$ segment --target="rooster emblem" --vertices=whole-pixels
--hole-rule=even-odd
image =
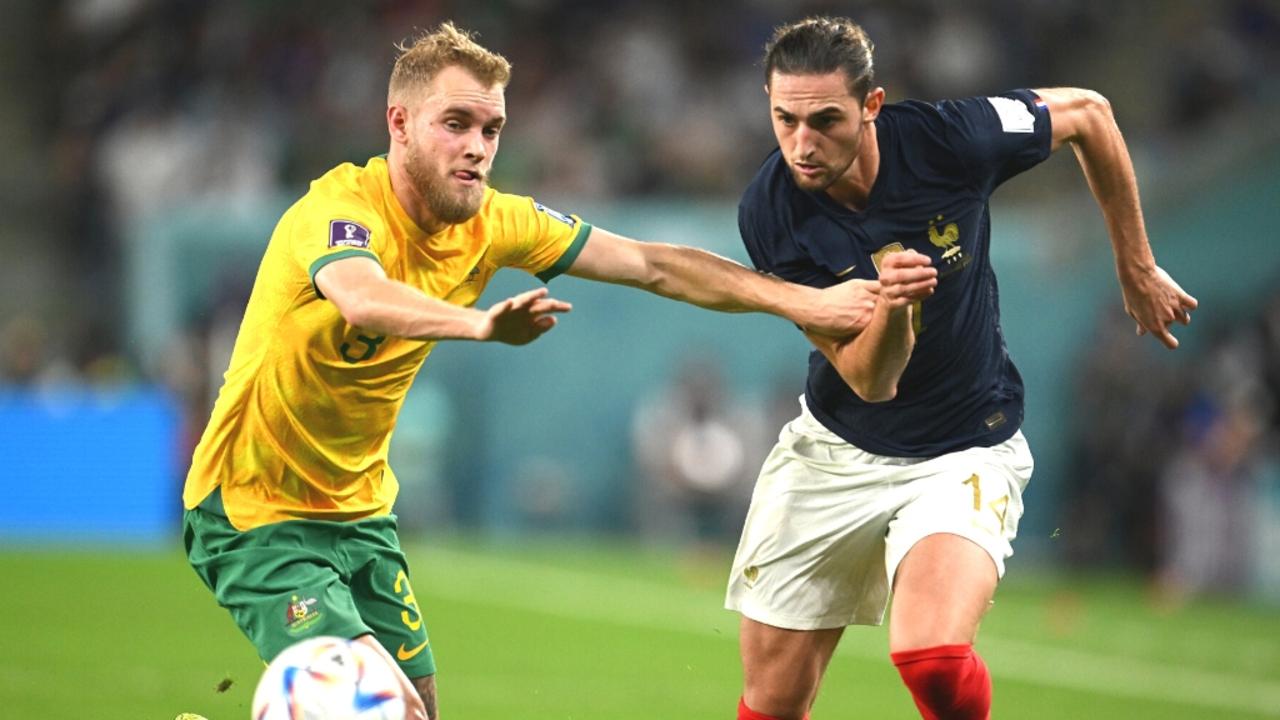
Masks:
[[[959,227],[954,223],[947,223],[939,233],[937,226],[944,218],[939,214],[935,219],[930,221],[928,230],[930,242],[936,247],[944,249],[941,259],[948,260],[962,251],[958,244],[959,237]]]

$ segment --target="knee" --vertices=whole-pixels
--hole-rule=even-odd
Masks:
[[[740,718],[779,720],[801,720],[807,717],[807,712],[812,700],[812,693],[807,693],[798,688],[764,687],[753,688],[749,686],[745,690],[739,714]]]
[[[768,718],[772,720],[802,720],[807,714],[816,694],[821,672],[815,668],[807,672],[793,667],[791,672],[748,675],[743,697],[744,703],[755,713],[745,716],[749,718]]]
[[[915,702],[925,717],[943,720],[984,720],[989,716],[991,693],[990,678],[985,665],[969,644],[932,647],[895,653],[891,657]]]

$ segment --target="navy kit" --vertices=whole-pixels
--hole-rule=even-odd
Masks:
[[[858,448],[880,455],[926,458],[974,446],[992,446],[1012,437],[1023,418],[1023,383],[1007,352],[1000,328],[997,282],[989,261],[990,224],[989,197],[1002,182],[1046,159],[1051,151],[1050,115],[1033,91],[1019,90],[1000,96],[928,103],[913,101],[885,105],[875,122],[880,166],[865,209],[853,212],[823,193],[800,190],[778,149],[769,155],[744,194],[739,209],[739,231],[757,269],[806,286],[827,287],[853,278],[876,279],[879,260],[888,252],[909,249],[928,255],[939,274],[936,292],[915,307],[916,345],[892,401],[868,404],[857,397],[819,351],[811,352],[806,393],[807,407],[824,426]]]

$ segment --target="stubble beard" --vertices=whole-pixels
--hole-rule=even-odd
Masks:
[[[406,149],[405,170],[420,197],[424,200],[429,211],[436,220],[446,224],[457,224],[467,221],[477,214],[483,201],[486,183],[483,179],[473,187],[454,188],[450,187],[450,178],[435,173],[415,145],[411,144]]]
[[[816,193],[826,191],[847,174],[859,156],[864,135],[860,132],[854,142],[851,155],[843,165],[836,167],[829,164],[824,164],[822,173],[816,177],[806,177],[794,167],[790,167],[796,185],[806,191]]]

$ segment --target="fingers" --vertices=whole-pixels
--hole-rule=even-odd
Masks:
[[[923,299],[930,296],[935,292],[937,283],[936,278],[927,278],[919,281],[900,284],[896,286],[896,291],[893,293],[896,297],[909,299],[913,301]]]
[[[551,298],[541,298],[534,301],[529,308],[529,312],[536,315],[548,313],[564,313],[572,310],[572,305],[567,302],[558,300]]]
[[[1152,332],[1160,341],[1163,344],[1169,349],[1175,349],[1179,346],[1179,342],[1172,334],[1167,327],[1162,327],[1157,330],[1153,330]]]
[[[931,265],[931,260],[928,256],[913,250],[904,250],[906,251],[894,252],[885,255],[881,263],[881,272],[894,268],[923,267]]]
[[[545,297],[548,293],[546,286],[518,294],[509,299],[512,304],[512,309],[521,309],[529,306],[539,299]]]

